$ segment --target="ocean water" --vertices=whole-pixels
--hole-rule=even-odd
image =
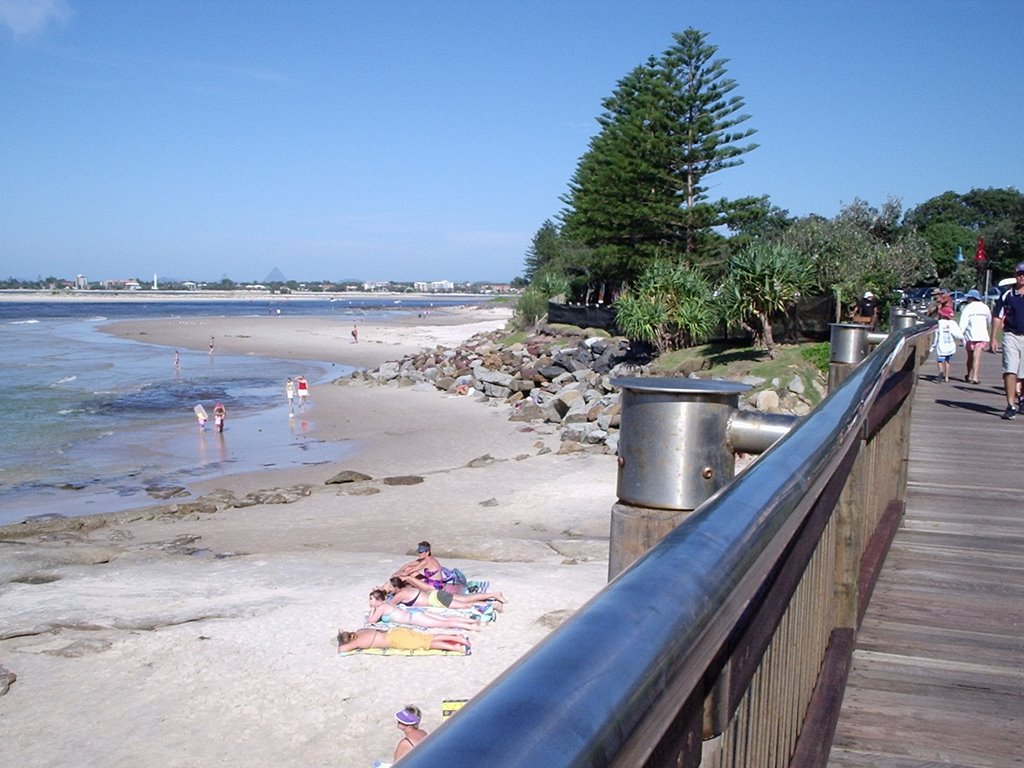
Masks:
[[[185,486],[196,480],[256,470],[335,462],[353,448],[317,438],[315,387],[352,369],[320,361],[298,361],[180,350],[180,367],[173,365],[173,351],[165,347],[118,339],[97,329],[108,322],[133,318],[266,315],[286,306],[287,314],[338,316],[341,322],[350,322],[352,314],[371,322],[396,312],[395,300],[256,302],[159,302],[149,303],[5,302],[0,298],[0,437],[0,526],[44,516],[76,516],[115,511],[160,503],[146,489]],[[308,378],[314,393],[309,407],[290,419],[283,395],[284,379],[301,374]],[[201,402],[209,413],[221,401],[228,411],[227,430],[217,435],[211,421],[201,434],[192,407]],[[422,307],[466,303],[402,301],[403,312]]]

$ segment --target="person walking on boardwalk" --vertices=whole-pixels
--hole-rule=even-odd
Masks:
[[[976,384],[980,384],[980,361],[982,352],[987,348],[991,340],[990,329],[992,322],[992,315],[991,311],[985,302],[981,301],[981,295],[976,289],[972,289],[966,293],[966,302],[962,308],[959,323],[959,327],[964,337],[964,344],[966,351],[966,366],[965,381]]]
[[[939,309],[939,318],[933,341],[932,348],[936,357],[938,372],[936,381],[950,382],[950,375],[951,361],[956,349],[956,340],[963,340],[963,335],[959,327],[953,320],[953,311],[951,307],[944,306]]]
[[[1015,266],[1015,285],[1007,288],[999,297],[993,311],[993,333],[992,348],[994,352],[1002,351],[1002,364],[1004,387],[1007,406],[1001,418],[1009,420],[1016,418],[1019,409],[1018,388],[1018,381],[1024,377],[1024,261]],[[1000,341],[999,331],[1003,333]]]

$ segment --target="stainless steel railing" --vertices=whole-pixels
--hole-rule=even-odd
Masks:
[[[818,764],[832,738],[827,716],[841,689],[856,627],[884,552],[901,514],[905,484],[911,398],[917,370],[925,356],[930,326],[892,333],[815,410],[734,481],[711,498],[560,627],[401,760],[403,766],[545,766],[770,766]]]

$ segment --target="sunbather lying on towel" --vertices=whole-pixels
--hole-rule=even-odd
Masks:
[[[398,627],[389,631],[370,628],[364,628],[351,632],[339,628],[338,635],[338,653],[371,648],[388,648],[402,650],[440,650],[464,652],[470,648],[470,644],[466,636],[450,634],[431,634]]]
[[[377,589],[371,592],[369,596],[370,613],[367,619],[367,624],[386,623],[397,623],[429,628],[458,629],[472,631],[479,631],[482,627],[481,620],[460,615],[441,615],[427,611],[410,612],[404,608],[387,602],[385,591]]]
[[[378,587],[390,594],[389,600],[394,604],[405,607],[426,607],[462,609],[472,609],[490,602],[495,605],[495,610],[502,611],[505,600],[503,593],[495,592],[455,595],[449,592],[436,589],[420,579],[404,579],[400,577],[392,577],[387,587]]]

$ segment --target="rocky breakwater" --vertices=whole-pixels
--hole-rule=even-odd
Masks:
[[[651,375],[649,358],[637,354],[626,338],[569,334],[544,328],[523,341],[503,343],[508,334],[500,331],[476,335],[455,349],[439,346],[411,357],[388,362],[373,370],[358,370],[337,382],[344,385],[356,383],[439,390],[452,395],[473,396],[487,403],[509,406],[511,421],[550,423],[560,428],[561,453],[584,451],[615,453],[618,447],[620,411],[619,389],[611,383],[618,377]],[[814,406],[807,390],[814,387],[817,401],[824,395],[824,383],[816,380],[809,384],[797,374],[785,382],[747,375],[739,381],[753,388],[741,401],[741,407],[768,412],[804,415]],[[688,374],[693,378],[701,378],[696,372]]]

